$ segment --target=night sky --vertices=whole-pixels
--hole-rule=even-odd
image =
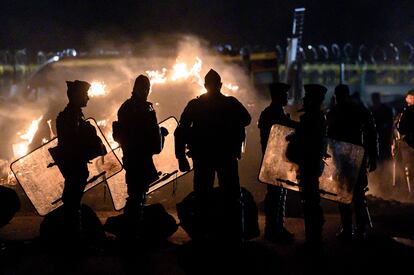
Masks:
[[[318,0],[299,1],[295,0],[249,1],[221,0],[145,1],[120,0],[116,1],[98,0],[50,0],[24,1],[0,0],[0,49],[12,49],[23,48],[52,50],[72,47],[86,49],[93,46],[96,41],[111,41],[117,44],[136,41],[141,38],[176,33],[192,33],[204,38],[213,43],[230,43],[237,46],[259,44],[269,45],[284,44],[291,30],[293,9],[303,5],[307,8],[304,43],[329,43],[336,42],[342,44],[347,42],[371,44],[382,44],[390,42],[400,43],[406,40],[414,41],[414,1],[356,0],[341,1],[327,0]]]

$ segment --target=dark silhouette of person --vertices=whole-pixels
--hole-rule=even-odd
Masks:
[[[306,242],[310,247],[317,248],[323,247],[322,233],[324,221],[323,212],[320,203],[319,180],[324,168],[323,159],[326,155],[326,121],[325,116],[321,109],[327,89],[323,86],[318,84],[308,84],[304,85],[305,93],[303,100],[303,108],[304,114],[300,115],[300,120],[294,133],[286,138],[289,141],[286,153],[287,158],[298,165],[297,177],[301,191],[301,200],[304,213]]]
[[[378,161],[381,162],[386,161],[391,159],[391,151],[392,139],[394,120],[394,115],[393,110],[381,101],[381,94],[377,92],[371,94],[372,105],[370,110],[373,116],[376,127],[378,134],[378,140],[379,150]]]
[[[286,243],[292,242],[294,238],[294,234],[290,233],[284,226],[285,210],[287,191],[285,188],[272,185],[268,185],[264,203],[265,219],[265,231],[264,235],[266,239],[277,242]],[[263,110],[260,116],[258,124],[260,131],[260,139],[263,156],[265,152],[270,132],[273,125],[278,124],[289,127],[294,128],[297,126],[298,122],[291,120],[289,114],[285,113],[283,107],[287,105],[288,93],[290,86],[289,84],[279,82],[270,84],[269,87],[271,98],[271,104]]]
[[[402,140],[403,140],[410,146],[414,148],[414,94],[414,90],[410,90],[407,94],[405,99],[406,103],[406,105],[401,114],[397,125],[397,128],[401,136]]]
[[[56,119],[56,124],[58,140],[59,158],[57,164],[65,180],[62,197],[64,212],[68,225],[68,230],[74,233],[80,233],[81,228],[80,213],[80,205],[84,189],[86,185],[89,174],[87,162],[98,156],[105,155],[106,150],[95,129],[90,123],[86,121],[82,112],[82,108],[86,106],[89,100],[88,93],[90,86],[88,82],[76,80],[74,81],[67,81],[67,94],[69,102],[63,111],[59,113]]]
[[[215,173],[217,173],[218,182],[226,200],[225,208],[229,215],[229,226],[224,226],[224,233],[230,241],[242,241],[242,223],[240,199],[240,186],[238,172],[238,161],[241,157],[241,147],[245,137],[245,127],[251,123],[251,117],[247,110],[235,97],[222,95],[221,90],[222,84],[220,75],[212,69],[205,76],[205,83],[206,93],[190,101],[185,108],[181,116],[179,125],[175,132],[175,151],[181,172],[189,170],[189,164],[186,158],[186,147],[190,150],[187,155],[192,157],[194,172],[194,193],[196,204],[195,209],[196,227],[201,239],[208,238],[208,220],[207,215],[214,185]]]
[[[340,83],[335,89],[335,93],[336,105],[327,113],[328,129],[328,137],[357,145],[363,146],[365,151],[358,178],[353,190],[353,202],[355,214],[356,228],[355,232],[353,230],[352,213],[351,204],[347,204],[339,203],[339,209],[341,217],[342,227],[337,235],[338,239],[347,240],[351,239],[355,233],[355,237],[359,239],[365,239],[367,227],[371,224],[365,193],[367,190],[368,182],[367,171],[371,172],[376,169],[378,153],[377,133],[373,117],[368,109],[362,105],[353,101],[348,86]]]
[[[127,222],[125,230],[126,237],[135,237],[139,235],[138,231],[142,220],[144,206],[149,185],[159,177],[153,161],[153,155],[161,152],[163,139],[157,120],[156,113],[151,102],[147,101],[150,89],[150,81],[145,75],[140,75],[136,78],[132,92],[132,96],[123,103],[118,111],[118,122],[114,124],[113,135],[115,140],[119,142],[121,146],[123,154],[123,164],[126,174],[126,180],[128,196],[124,211],[124,215]]]
[[[356,92],[352,93],[351,98],[353,102],[357,104],[366,107],[365,103],[364,102],[361,97],[361,93],[358,91],[354,91]]]
[[[414,178],[412,169],[414,164],[414,90],[410,90],[406,95],[405,102],[406,100],[406,105],[400,115],[399,114],[396,126],[399,134],[398,145],[398,150],[401,155],[402,167],[404,170],[405,180],[409,188],[411,188],[411,185]]]

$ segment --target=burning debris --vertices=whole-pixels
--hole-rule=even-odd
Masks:
[[[177,117],[187,101],[205,92],[203,74],[212,67],[217,68],[223,75],[223,94],[232,95],[244,89],[251,89],[248,76],[236,65],[223,62],[203,47],[201,42],[193,38],[185,38],[178,46],[177,55],[173,57],[143,57],[135,58],[121,57],[102,62],[95,59],[68,58],[52,64],[29,80],[37,85],[30,85],[30,95],[36,100],[30,104],[22,103],[30,108],[43,115],[32,117],[29,121],[21,119],[18,123],[21,128],[16,132],[17,138],[10,139],[9,144],[13,155],[0,154],[0,159],[8,165],[15,159],[22,157],[32,150],[51,140],[55,135],[55,119],[59,110],[64,104],[66,100],[64,84],[66,80],[81,79],[88,81],[91,85],[88,95],[93,99],[85,112],[88,116],[96,119],[112,149],[120,146],[112,139],[112,123],[116,118],[116,111],[124,99],[128,97],[132,87],[130,83],[139,72],[145,72],[150,79],[152,86],[150,98],[156,108],[159,115],[158,119],[162,120],[172,115]],[[6,179],[11,171],[3,171],[1,178],[9,185],[10,181]],[[11,124],[5,119],[1,122],[6,128]]]
[[[17,134],[22,141],[23,139],[23,141],[16,144],[13,144],[13,150],[14,156],[15,158],[19,158],[27,154],[29,146],[32,142],[35,135],[39,127],[40,122],[43,118],[43,116],[41,116],[37,119],[33,120],[27,130],[26,129],[23,133],[19,132]]]

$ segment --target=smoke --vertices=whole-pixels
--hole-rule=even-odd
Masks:
[[[52,64],[35,75],[26,83],[34,90],[31,102],[19,96],[19,102],[9,109],[2,109],[0,116],[2,128],[8,128],[11,136],[6,136],[2,132],[2,138],[5,142],[4,147],[11,149],[13,144],[17,142],[12,136],[28,127],[33,120],[43,114],[43,119],[40,123],[38,131],[30,147],[33,149],[41,145],[42,139],[52,139],[47,121],[52,119],[52,126],[57,116],[67,103],[65,81],[77,79],[105,84],[106,94],[91,97],[87,107],[83,110],[86,117],[93,117],[99,122],[105,135],[110,139],[112,123],[116,118],[117,111],[123,102],[130,97],[135,78],[140,74],[146,74],[150,77],[152,85],[149,101],[153,102],[159,122],[173,115],[178,119],[188,101],[205,92],[203,85],[204,76],[211,68],[217,71],[221,76],[223,84],[223,93],[237,97],[246,107],[252,115],[252,125],[247,128],[247,148],[240,164],[240,176],[242,185],[258,194],[262,194],[265,186],[257,184],[257,175],[260,164],[261,154],[259,148],[258,131],[256,125],[258,115],[263,108],[264,102],[259,99],[258,93],[251,83],[250,78],[241,65],[225,61],[222,56],[213,51],[208,42],[195,36],[183,35],[174,36],[145,38],[135,43],[126,45],[122,49],[116,48],[110,43],[98,43],[96,47],[91,49],[90,53],[105,53],[104,49],[109,49],[110,54],[103,54],[93,57],[85,57],[69,58]],[[192,185],[192,176],[187,176],[180,180],[185,182],[177,193],[181,195],[171,202],[179,200],[191,191]],[[169,188],[152,195],[160,201],[165,201],[169,194]],[[17,127],[10,119],[13,109],[18,110],[19,123]],[[8,155],[2,154],[0,158],[10,162],[15,157],[9,153]],[[158,77],[162,77],[165,81],[157,81]]]
[[[395,200],[404,203],[414,203],[414,186],[412,182],[409,187],[404,173],[397,163],[394,169],[394,164],[392,160],[389,160],[379,165],[376,171],[375,171],[369,175],[369,190],[367,194],[387,200]]]

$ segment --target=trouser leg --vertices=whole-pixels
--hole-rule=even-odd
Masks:
[[[80,211],[81,207],[81,201],[83,194],[84,189],[86,185],[88,174],[87,166],[69,167],[64,170],[65,183],[62,196],[63,208],[64,215],[66,223],[65,229],[72,234],[74,234],[78,237],[80,236],[81,228],[81,215]]]
[[[244,233],[244,214],[243,210],[240,185],[238,171],[238,162],[236,158],[224,158],[219,161],[217,166],[217,170],[219,185],[223,192],[224,197],[225,201],[225,207],[227,211],[228,215],[228,222],[229,226],[225,227],[226,235],[234,241],[238,242],[243,241]]]
[[[356,228],[356,233],[361,235],[365,234],[367,229],[371,224],[369,212],[368,208],[365,194],[368,183],[368,178],[367,173],[365,167],[361,167],[361,172],[356,185],[354,189],[354,193],[353,200],[355,214]]]
[[[285,211],[285,207],[287,191],[286,189],[278,186],[268,185],[267,187],[267,191],[264,202],[265,219],[265,231],[274,232],[281,231],[283,227],[284,223]]]
[[[128,191],[128,196],[124,210],[124,214],[126,222],[125,229],[125,233],[128,235],[134,236],[138,234],[143,220],[144,208],[146,200],[146,193],[148,189],[149,181],[142,175],[139,172],[135,171],[126,170],[126,180]]]
[[[309,242],[318,243],[322,242],[322,231],[324,222],[323,213],[322,209],[320,205],[319,183],[318,176],[310,176],[302,175],[300,182],[301,188],[303,188],[302,197],[302,204],[304,213],[305,223],[305,230],[306,240]]]
[[[194,177],[194,203],[193,208],[194,216],[194,227],[196,232],[201,236],[205,235],[209,230],[211,221],[209,217],[210,201],[212,196],[214,184],[215,172],[214,167],[211,161],[207,159],[200,159],[197,158],[193,159]]]
[[[345,232],[347,233],[345,234],[352,234],[352,223],[353,225],[352,218],[352,209],[350,204],[347,204],[339,203],[338,206],[340,214],[342,226],[342,231]]]

